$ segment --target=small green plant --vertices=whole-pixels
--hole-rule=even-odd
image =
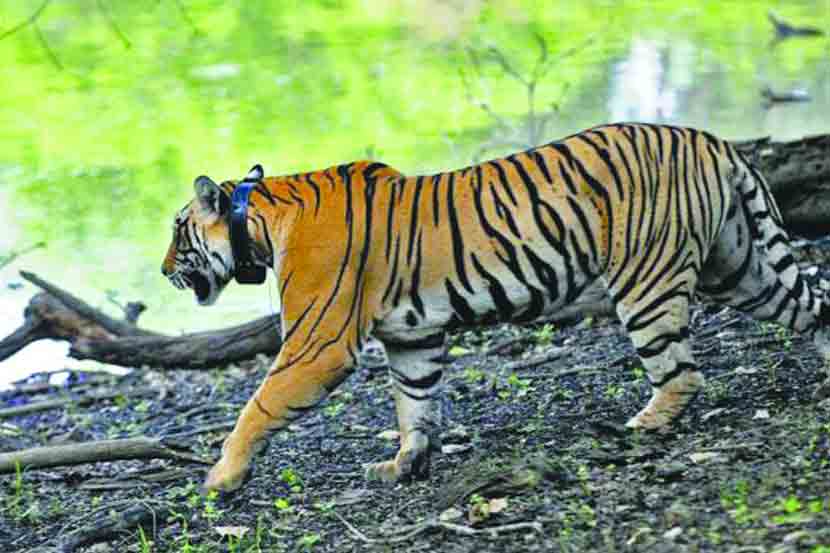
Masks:
[[[554,325],[550,323],[547,323],[535,331],[533,335],[535,342],[539,345],[548,345],[550,344],[555,333],[556,329]]]
[[[606,388],[604,392],[605,397],[612,399],[617,399],[621,397],[625,392],[625,388],[622,386],[613,384],[609,384]]]
[[[590,528],[595,528],[597,524],[596,512],[591,506],[586,503],[582,503],[578,509],[579,518],[582,523],[586,526]]]
[[[326,501],[324,502],[317,502],[313,504],[313,507],[317,509],[320,513],[324,514],[328,514],[332,512],[335,506],[335,501]]]
[[[139,548],[140,553],[151,553],[153,544],[147,537],[142,526],[138,526]]]
[[[289,467],[284,469],[280,473],[280,480],[287,485],[293,493],[298,493],[302,492],[303,486],[302,480],[296,471],[292,468]]]
[[[293,511],[293,507],[290,503],[288,499],[284,498],[277,498],[274,502],[274,508],[279,512],[284,514],[289,513]]]
[[[341,402],[332,402],[325,406],[323,410],[325,416],[329,418],[336,418],[341,412],[344,408],[345,404]]]
[[[469,498],[469,504],[471,507],[476,505],[480,505],[486,503],[487,501],[484,497],[479,494],[475,493],[473,493]]]
[[[219,519],[224,512],[216,507],[216,500],[218,497],[218,492],[215,490],[211,490],[203,497],[202,514],[203,518],[209,521],[214,521]]]
[[[11,493],[5,500],[5,505],[3,510],[9,513],[12,518],[20,522],[36,523],[41,517],[41,512],[39,502],[35,499],[33,491],[27,484],[23,476],[22,468],[19,462],[15,464],[15,474],[14,479],[11,484]]]
[[[190,536],[187,522],[189,521],[184,515],[179,515],[182,527],[181,534],[175,538],[179,548],[178,553],[196,553],[196,550],[190,541]]]
[[[790,495],[780,503],[778,508],[782,513],[772,517],[772,521],[776,524],[780,525],[797,524],[801,523],[810,518],[808,513],[803,512],[804,505],[796,496]]]
[[[306,534],[300,538],[298,542],[298,546],[302,549],[307,551],[311,550],[314,546],[320,542],[321,538],[319,534],[315,533],[311,534]]]
[[[721,503],[724,509],[726,509],[737,525],[744,525],[750,523],[757,517],[751,511],[748,504],[749,488],[749,483],[745,480],[738,480],[735,484],[733,489],[728,491],[722,491],[721,496]]]
[[[463,377],[468,383],[473,384],[483,381],[486,377],[484,371],[474,367],[466,367],[463,371]]]
[[[142,400],[136,404],[133,408],[136,412],[143,413],[150,411],[151,403],[147,400]]]
[[[263,534],[265,530],[265,525],[263,519],[265,515],[261,514],[257,518],[257,525],[254,534],[253,542],[246,549],[246,553],[262,553],[262,542]]]
[[[515,373],[513,373],[506,379],[507,387],[503,388],[498,391],[498,395],[501,399],[506,400],[513,396],[520,398],[526,396],[529,389],[531,381],[530,379],[522,379]]]
[[[774,325],[774,331],[777,338],[783,343],[786,350],[792,350],[792,335],[790,331],[786,327],[778,325]]]
[[[645,377],[646,372],[644,368],[640,366],[636,367],[634,367],[632,371],[634,375],[636,381],[642,381]]]

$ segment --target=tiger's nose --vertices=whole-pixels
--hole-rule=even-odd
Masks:
[[[168,277],[172,274],[172,271],[168,270],[166,263],[161,266],[161,272],[163,276]]]

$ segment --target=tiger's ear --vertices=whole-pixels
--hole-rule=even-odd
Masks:
[[[226,193],[213,181],[208,177],[203,175],[196,178],[194,182],[194,188],[198,199],[203,208],[219,215],[224,215],[230,207],[230,199]]]
[[[257,164],[252,167],[247,175],[244,180],[249,181],[253,181],[257,182],[261,181],[264,177],[264,170],[260,164]]]

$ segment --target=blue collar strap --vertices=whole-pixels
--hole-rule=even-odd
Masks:
[[[247,213],[250,195],[255,186],[261,182],[263,171],[261,166],[256,165],[232,192],[229,219],[230,239],[235,268],[235,280],[241,284],[262,284],[266,278],[266,267],[255,263],[251,255],[251,247],[247,224]]]

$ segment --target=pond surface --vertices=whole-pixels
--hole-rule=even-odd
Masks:
[[[267,174],[294,173],[366,157],[378,158],[409,174],[455,168],[613,120],[654,121],[701,127],[730,139],[771,135],[781,140],[830,131],[830,41],[826,36],[775,41],[769,11],[793,23],[830,31],[830,2],[535,2],[421,1],[218,2],[208,1],[99,3],[113,6],[104,14],[96,1],[71,0],[48,4],[33,24],[0,40],[0,214],[0,256],[43,240],[47,247],[24,255],[0,271],[0,336],[19,326],[32,286],[17,287],[19,269],[30,270],[116,315],[118,302],[140,299],[150,307],[140,321],[149,328],[174,333],[219,327],[276,311],[274,282],[255,288],[230,287],[214,308],[199,308],[188,293],[174,290],[159,273],[174,212],[190,198],[194,176],[205,173],[216,179],[241,178],[253,163],[263,163]],[[65,358],[65,345],[40,343],[0,364],[0,385],[33,371],[77,366]],[[28,18],[42,3],[0,0],[0,34]],[[809,101],[765,106],[761,90],[809,96]],[[535,78],[537,83],[530,103],[526,83]]]

